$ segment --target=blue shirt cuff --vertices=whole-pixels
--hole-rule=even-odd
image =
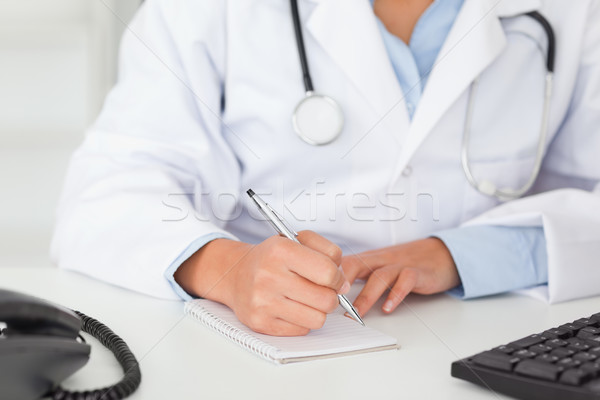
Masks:
[[[539,227],[469,226],[443,231],[433,235],[443,241],[454,259],[461,281],[461,285],[447,292],[458,298],[466,299],[501,293],[547,283],[548,278],[546,242],[543,229]]]
[[[194,299],[193,297],[184,290],[175,280],[174,275],[178,268],[189,258],[206,244],[214,240],[223,238],[228,239],[232,239],[231,237],[218,233],[212,233],[200,237],[193,241],[171,264],[165,272],[164,275],[177,295],[186,301]]]

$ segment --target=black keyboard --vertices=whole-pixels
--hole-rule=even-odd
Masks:
[[[587,318],[583,318],[491,349],[452,363],[451,373],[453,377],[466,380],[495,392],[525,400],[600,400],[600,312]]]

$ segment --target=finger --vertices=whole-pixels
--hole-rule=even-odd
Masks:
[[[271,298],[268,303],[248,312],[239,313],[240,310],[236,310],[236,315],[241,322],[256,332],[270,335],[281,336],[295,336],[307,334],[312,327],[320,327],[319,322],[325,319],[321,315],[322,313],[309,307],[293,301],[282,295]]]
[[[322,286],[328,287],[339,293],[345,293],[349,290],[350,286],[345,277],[341,269],[327,256],[319,252],[305,246],[297,246],[293,248],[291,257],[285,259],[288,269],[309,280],[310,281]]]
[[[283,283],[282,292],[289,299],[313,308],[325,313],[331,313],[338,307],[339,301],[335,290],[315,284],[296,274],[290,272],[291,277]]]
[[[303,245],[308,247],[325,255],[331,259],[335,264],[339,266],[342,260],[342,252],[341,248],[334,243],[330,241],[322,236],[312,231],[307,230],[299,232],[297,238]]]
[[[353,279],[352,283],[356,279],[366,279],[376,270],[391,263],[387,261],[388,257],[383,248],[377,250],[373,250],[349,256],[343,257],[343,265],[345,275],[346,273],[346,268],[348,268],[349,273]]]
[[[413,290],[417,283],[418,279],[418,271],[411,268],[406,268],[401,271],[397,280],[390,292],[382,308],[385,313],[392,313],[408,294]]]
[[[342,257],[342,268],[346,277],[350,283],[354,283],[355,279],[364,279],[368,278],[371,273],[374,269],[374,267],[368,265],[363,259],[360,255],[353,255],[349,256]]]
[[[389,289],[395,280],[397,274],[394,269],[389,269],[381,268],[371,274],[363,289],[359,294],[354,303],[355,307],[361,316],[367,313],[375,303],[387,289]]]
[[[278,305],[276,314],[274,316],[291,324],[304,328],[311,329],[320,329],[324,324],[326,320],[327,314],[298,302],[285,298]]]

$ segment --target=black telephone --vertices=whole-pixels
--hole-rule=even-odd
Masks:
[[[85,315],[31,296],[0,289],[0,400],[33,400],[47,397],[58,400],[81,399],[121,399],[133,393],[140,384],[141,375],[137,361],[123,340],[101,323]],[[89,333],[100,341],[114,353],[126,374],[119,383],[110,387],[84,392],[69,392],[58,386],[61,382],[86,364],[89,358],[91,349],[80,334],[80,330]]]

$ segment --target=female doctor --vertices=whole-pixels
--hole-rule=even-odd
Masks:
[[[548,0],[298,0],[149,0],[144,4],[123,38],[119,79],[100,116],[73,157],[59,211],[52,252],[57,264],[140,292],[164,298],[206,297],[227,304],[252,330],[277,335],[299,335],[321,326],[355,278],[367,280],[354,305],[363,316],[388,289],[382,308],[391,313],[409,292],[427,294],[450,290],[463,299],[535,286],[551,303],[600,293],[600,87],[600,1],[565,2]],[[274,234],[244,192],[251,187],[298,230],[301,245]]]

